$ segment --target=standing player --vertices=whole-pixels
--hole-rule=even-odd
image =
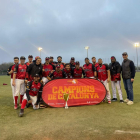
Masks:
[[[72,74],[73,78],[82,78],[82,74],[85,79],[85,73],[83,69],[83,68],[80,67],[80,65],[79,61],[76,61],[75,66],[76,67],[72,70]]]
[[[63,71],[65,70],[61,70],[60,65],[56,65],[56,70],[54,72],[54,70],[50,72],[52,73],[48,76],[52,79],[56,79],[67,78],[67,76],[65,72]]]
[[[46,61],[44,65],[43,66],[43,70],[42,68],[43,73],[42,71],[43,79],[42,77],[43,85],[45,85],[47,83],[48,79],[47,78],[53,69],[54,70],[55,70],[55,66],[49,63],[49,57],[46,57],[45,60]]]
[[[33,62],[35,63],[30,64],[27,70],[28,77],[31,77],[28,79],[29,78],[25,79],[29,81],[33,80],[33,78],[35,74],[39,74],[39,75],[42,79],[42,69],[41,58],[39,57],[40,58],[37,57],[35,61]]]
[[[110,71],[108,67],[108,65],[102,64],[102,59],[100,59],[102,58],[98,59],[99,66],[96,67],[97,75],[98,75],[98,79],[105,85],[107,92],[106,98],[107,98],[109,104],[111,104],[111,97],[109,88],[110,76]]]
[[[55,65],[56,65],[56,62],[53,61],[54,57],[53,59],[53,56],[50,56],[49,61],[50,64]]]
[[[24,63],[28,66],[33,63],[33,57],[34,56],[30,55],[28,57],[28,62]]]
[[[96,57],[92,57],[92,62],[96,69],[96,67],[100,65],[97,63],[96,62]]]
[[[66,63],[65,66],[64,71],[66,74],[68,78],[72,78],[72,68],[71,68],[69,63]]]
[[[110,68],[111,78],[111,83],[113,95],[113,97],[112,101],[117,101],[116,91],[116,87],[117,87],[120,99],[120,102],[123,103],[124,101],[123,100],[121,86],[121,79],[120,75],[121,71],[121,67],[119,63],[120,62],[117,62],[115,57],[113,55],[111,58],[111,63],[109,67]]]
[[[71,57],[70,65],[71,69],[74,69],[75,67],[75,58],[73,57]]]
[[[15,66],[16,65],[19,63],[19,58],[18,57],[14,57],[14,65],[10,66],[7,72],[7,75],[11,75],[11,85],[13,97],[13,101],[14,99],[14,86],[12,85],[13,81],[13,74]]]
[[[14,94],[15,104],[14,109],[17,109],[17,106],[18,96],[20,92],[20,106],[22,103],[23,96],[25,92],[25,84],[24,82],[26,75],[27,66],[25,64],[25,58],[26,57],[22,56],[20,58],[20,64],[15,65],[13,77],[13,81],[12,85],[14,86],[15,90]]]
[[[34,77],[34,81],[32,81],[28,82],[26,90],[26,94],[24,94],[24,99],[22,103],[21,108],[19,115],[21,117],[22,117],[24,113],[24,109],[27,103],[27,99],[28,101],[28,103],[32,103],[33,107],[33,109],[39,109],[39,105],[37,104],[39,104],[42,93],[42,91],[43,85],[39,82],[40,78],[38,74],[37,73]]]
[[[97,75],[95,66],[91,63],[89,62],[89,58],[85,58],[85,63],[87,63],[83,65],[84,70],[87,78],[93,78],[97,76],[95,75]]]
[[[58,63],[57,61],[57,65],[60,65],[61,70],[65,69],[64,68],[64,64],[65,65],[62,61],[62,57],[60,56],[59,56],[57,58]]]

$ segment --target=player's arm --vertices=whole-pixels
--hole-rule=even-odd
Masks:
[[[30,64],[28,67],[26,73],[27,71],[27,73],[29,77],[34,64]],[[28,80],[28,79],[27,78],[27,80]]]
[[[117,69],[117,73],[115,77],[115,79],[118,79],[120,76],[121,71],[121,67],[119,63],[117,63],[116,68]]]
[[[13,72],[12,67],[13,65],[9,67],[7,71],[7,74],[8,76],[12,74]]]
[[[32,82],[28,82],[26,88],[26,94],[28,102],[29,103],[31,103],[31,101],[29,93],[30,89],[32,85]]]
[[[82,69],[82,72],[84,79],[86,76],[84,69]]]
[[[94,76],[96,79],[97,75],[97,74],[95,66],[92,64],[92,69],[94,73]]]
[[[42,96],[43,84],[41,84],[41,86],[37,95],[37,100],[35,104],[36,105],[38,105],[40,101],[40,99]]]
[[[16,76],[18,69],[18,65],[19,64],[15,65],[13,76],[13,81],[12,85],[15,86],[15,82]]]
[[[62,72],[63,78],[68,78],[68,77],[65,71],[63,69]]]
[[[108,76],[107,82],[109,83],[110,81],[110,73],[109,66],[106,64],[105,64]]]

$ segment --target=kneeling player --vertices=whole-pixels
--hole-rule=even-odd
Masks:
[[[34,81],[31,81],[27,83],[26,95],[25,93],[24,95],[24,99],[22,103],[21,108],[19,115],[21,117],[22,117],[24,113],[24,109],[27,103],[28,100],[28,103],[32,103],[33,107],[33,109],[39,109],[39,104],[42,93],[42,90],[43,86],[39,81],[40,79],[39,74],[36,74],[34,77]]]
[[[98,59],[99,66],[96,67],[97,75],[98,75],[98,79],[105,85],[107,92],[106,98],[107,98],[109,105],[111,102],[111,97],[109,88],[110,76],[110,71],[108,67],[108,65],[102,64],[102,59],[100,59],[102,58]]]
[[[66,63],[65,66],[64,71],[66,74],[68,78],[72,78],[72,68],[71,68],[69,63]]]

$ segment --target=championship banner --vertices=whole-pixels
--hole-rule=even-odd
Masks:
[[[58,107],[73,106],[92,105],[98,104],[101,102],[102,102],[106,95],[106,89],[103,84],[99,81],[94,79],[84,78],[82,79],[56,79],[49,82],[44,86],[43,90],[42,97],[45,103],[52,107]]]

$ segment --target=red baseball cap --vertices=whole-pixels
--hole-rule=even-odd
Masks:
[[[37,56],[36,55],[35,60],[36,60],[41,57]]]
[[[60,68],[60,65],[56,65],[56,68]]]
[[[47,57],[46,56],[45,60],[49,60],[51,58]]]

